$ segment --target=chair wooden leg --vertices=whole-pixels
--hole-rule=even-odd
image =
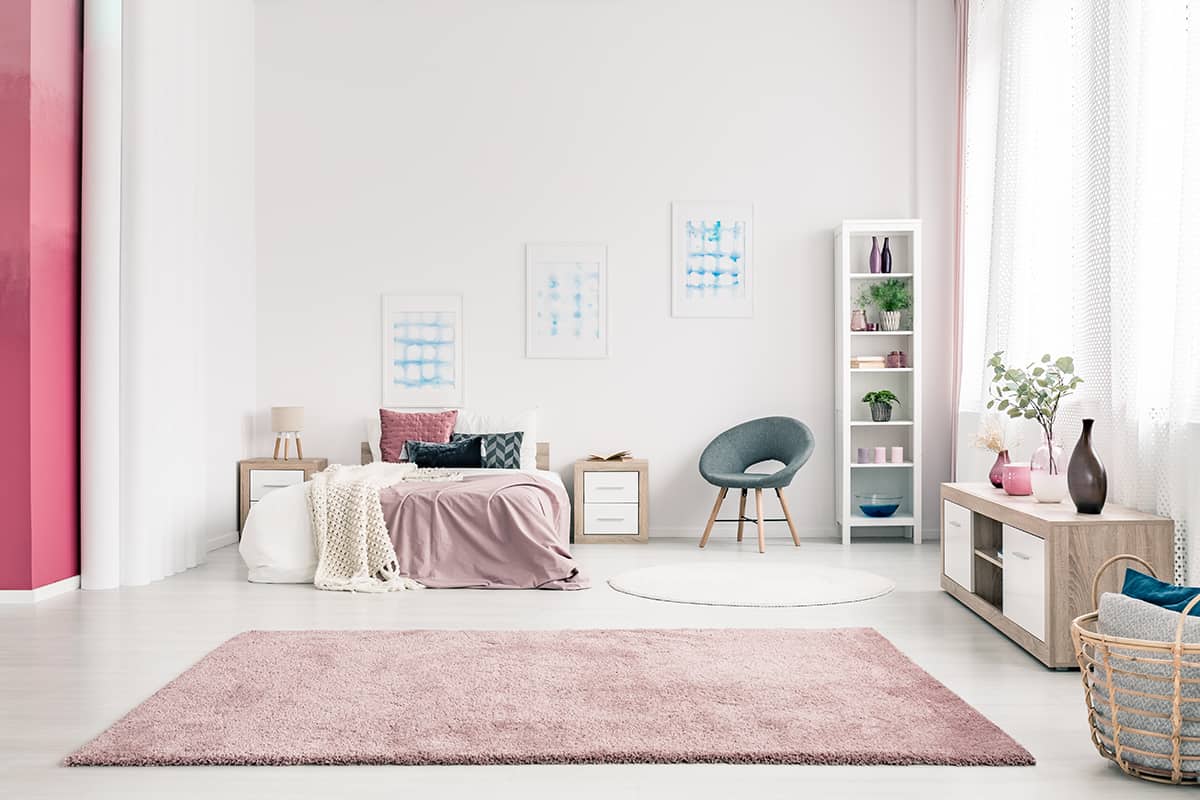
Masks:
[[[760,553],[765,553],[765,540],[763,516],[762,489],[758,487],[755,491],[756,510],[757,516],[758,542]]]
[[[743,539],[744,521],[748,489],[742,488],[740,494],[740,499],[738,516],[739,516],[737,532],[737,541],[742,543]]]
[[[699,548],[704,548],[709,538],[715,521],[720,509],[721,505],[727,494],[727,488],[721,487],[717,498],[709,518],[704,532],[699,544]]]
[[[800,541],[784,495],[781,488],[776,488],[775,490],[787,522],[794,543],[796,547],[800,547]]]

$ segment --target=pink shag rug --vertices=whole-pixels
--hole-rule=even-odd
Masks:
[[[439,631],[252,631],[227,641],[64,762],[68,765],[185,765],[675,763],[1032,765],[1030,753],[871,629],[807,630],[696,630]]]

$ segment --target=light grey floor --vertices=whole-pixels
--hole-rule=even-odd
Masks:
[[[1097,755],[1088,740],[1079,674],[1048,671],[937,588],[938,545],[859,541],[846,550],[836,543],[806,542],[799,551],[777,538],[760,557],[751,541],[739,546],[721,531],[704,552],[692,541],[664,540],[645,545],[578,546],[576,555],[596,586],[583,592],[430,591],[385,595],[354,595],[316,591],[310,586],[249,585],[234,546],[214,552],[206,565],[147,587],[105,592],[77,592],[32,606],[0,606],[0,797],[147,797],[606,797],[814,797],[1104,798],[1181,791],[1147,785],[1125,776]],[[831,627],[871,626],[1027,747],[1039,761],[1035,768],[689,766],[679,765],[473,767],[125,768],[61,768],[57,762],[230,636],[248,629],[379,628]],[[604,584],[607,577],[636,566],[683,560],[765,559],[846,566],[878,572],[895,580],[898,589],[889,596],[858,604],[800,609],[717,608],[654,602],[617,593]]]

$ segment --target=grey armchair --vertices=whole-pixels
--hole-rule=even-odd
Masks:
[[[815,444],[811,429],[801,421],[789,417],[773,416],[748,421],[724,431],[709,443],[700,456],[699,470],[703,478],[720,490],[699,545],[705,548],[715,522],[732,520],[717,520],[718,513],[729,489],[740,489],[737,540],[742,541],[745,521],[757,522],[759,552],[765,552],[764,522],[781,520],[764,520],[762,508],[762,489],[773,489],[777,495],[795,545],[800,546],[799,538],[782,491],[811,456]],[[754,464],[770,460],[781,461],[785,466],[772,473],[749,473],[745,470]],[[756,518],[752,521],[744,514],[749,489],[755,490]]]

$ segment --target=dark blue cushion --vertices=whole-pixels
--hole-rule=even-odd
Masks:
[[[1167,583],[1128,567],[1125,573],[1124,584],[1122,590],[1122,594],[1177,612],[1182,612],[1186,605],[1200,592],[1200,588],[1180,586]],[[1200,603],[1188,615],[1200,617]]]
[[[449,443],[435,443],[412,441],[406,443],[408,458],[419,467],[452,468],[478,468],[482,466],[482,436],[473,436]]]

